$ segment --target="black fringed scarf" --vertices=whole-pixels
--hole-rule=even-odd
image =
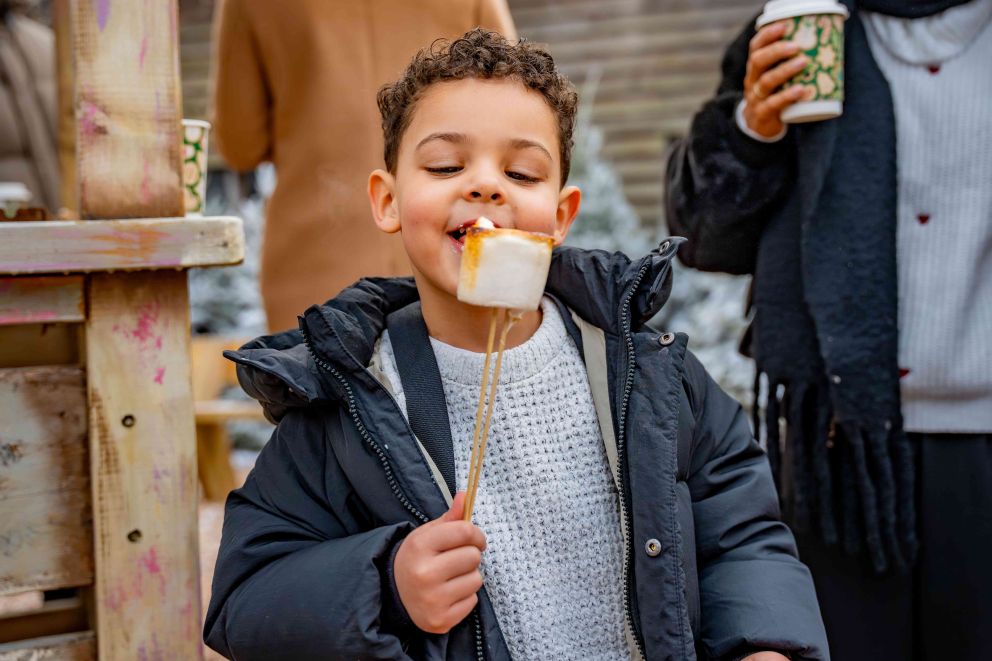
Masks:
[[[888,0],[845,0],[852,14],[845,26],[845,114],[835,120],[793,126],[798,151],[795,189],[762,234],[754,281],[754,334],[752,347],[760,374],[767,376],[768,389],[764,425],[770,462],[792,524],[801,531],[815,528],[827,543],[840,543],[851,554],[866,550],[876,572],[905,569],[914,562],[918,544],[914,501],[915,453],[902,427],[899,392],[896,242],[897,176],[895,118],[890,90],[871,53],[858,8],[910,19],[928,16],[966,2],[953,0],[919,2]],[[786,439],[780,439],[779,418],[785,419]],[[782,466],[783,446],[788,446],[789,466]]]

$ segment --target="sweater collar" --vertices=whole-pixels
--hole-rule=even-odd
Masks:
[[[989,25],[992,15],[992,0],[975,0],[926,17],[907,19],[865,10],[861,15],[875,44],[879,44],[896,58],[912,65],[935,65],[943,63],[963,53]]]
[[[553,363],[570,340],[567,330],[555,304],[548,297],[541,302],[542,320],[535,334],[522,344],[504,352],[501,367],[501,383],[512,384],[534,377]],[[430,338],[442,380],[476,388],[481,385],[485,354],[462,349]]]
[[[845,3],[862,11],[876,12],[894,17],[912,19],[931,16],[956,6],[968,3],[973,3],[977,0],[845,0]]]

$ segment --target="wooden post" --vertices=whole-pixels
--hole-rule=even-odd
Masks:
[[[141,2],[130,0],[70,0],[75,78],[76,153],[81,218],[103,218],[180,217],[184,215],[181,179],[181,107],[176,0]]]
[[[189,320],[185,271],[144,271],[122,276],[100,274],[90,276],[90,316],[86,330],[96,575],[97,639],[101,661],[148,658],[200,659],[200,618],[198,556],[196,447],[189,365]]]
[[[61,205],[74,217],[78,217],[78,191],[75,150],[76,146],[75,104],[73,40],[69,0],[54,0],[51,6],[52,22],[56,37],[57,85],[58,98],[57,107],[57,126]],[[53,216],[61,210],[51,208],[50,212]]]
[[[184,271],[140,271],[129,273],[96,273],[88,276],[86,349],[94,539],[98,658],[104,661],[143,659],[201,659],[197,519],[196,451],[190,382],[187,278]],[[80,218],[183,217],[180,159],[180,98],[176,0],[69,0],[75,74],[76,166]],[[115,251],[132,254],[136,247],[107,245],[108,262]]]

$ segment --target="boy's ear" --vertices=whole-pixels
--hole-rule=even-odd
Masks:
[[[580,208],[581,200],[581,192],[579,188],[575,186],[565,186],[560,193],[556,216],[554,238],[556,246],[561,245],[564,241]]]
[[[387,233],[397,233],[400,229],[400,222],[394,189],[395,181],[394,176],[384,170],[376,169],[370,175],[368,185],[368,195],[374,220],[379,229]]]

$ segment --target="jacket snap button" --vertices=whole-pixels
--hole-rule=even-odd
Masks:
[[[676,337],[674,333],[667,332],[662,334],[659,338],[659,343],[663,346],[669,346],[674,342]]]
[[[648,556],[652,557],[656,557],[660,554],[662,549],[659,540],[652,538],[647,541],[645,545],[645,550]]]

